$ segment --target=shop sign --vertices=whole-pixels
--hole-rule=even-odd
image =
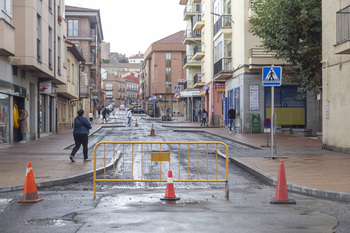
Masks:
[[[217,89],[221,88],[225,88],[225,83],[214,83],[214,88]]]
[[[52,90],[52,85],[51,81],[46,81],[44,82],[40,82],[39,85],[39,90],[40,94],[51,94]]]

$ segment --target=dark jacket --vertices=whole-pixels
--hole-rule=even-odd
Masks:
[[[74,128],[73,133],[76,134],[88,134],[88,129],[90,129],[92,128],[90,123],[85,117],[81,116],[77,116],[74,120]]]
[[[228,118],[231,119],[235,119],[236,113],[237,112],[233,109],[230,109],[228,112]]]

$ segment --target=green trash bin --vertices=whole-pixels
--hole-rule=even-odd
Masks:
[[[251,133],[260,133],[260,115],[258,114],[251,114]]]

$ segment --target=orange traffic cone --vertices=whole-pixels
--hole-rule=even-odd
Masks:
[[[173,181],[172,172],[170,169],[168,172],[168,176],[166,190],[165,197],[160,198],[161,200],[172,201],[176,201],[180,199],[179,197],[176,197],[174,189]]]
[[[39,198],[38,196],[37,189],[34,177],[34,175],[31,163],[29,161],[27,165],[26,174],[24,187],[23,198],[17,202],[22,203],[35,203],[43,200],[43,198]]]
[[[289,199],[288,196],[287,184],[286,179],[285,170],[283,161],[280,161],[278,176],[277,184],[276,189],[276,194],[275,199],[270,201],[270,204],[296,204],[296,203],[293,199]]]
[[[135,127],[138,127],[138,122],[136,118],[136,122]]]
[[[154,125],[153,123],[152,126],[150,136],[157,136],[155,134]]]

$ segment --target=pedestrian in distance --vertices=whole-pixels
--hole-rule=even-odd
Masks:
[[[131,126],[131,121],[132,115],[131,110],[130,108],[127,112],[127,115],[126,116],[128,120],[128,126]]]
[[[22,140],[18,142],[21,143],[27,143],[26,136],[26,135],[28,132],[28,128],[27,123],[28,113],[25,109],[24,107],[20,107],[20,115],[18,119],[20,130],[22,136]]]
[[[93,121],[93,119],[94,117],[92,112],[91,111],[88,115],[88,117],[91,124]]]
[[[208,115],[207,111],[203,108],[202,115],[202,120],[201,127],[203,124],[203,126],[207,125],[208,127],[208,124],[207,119]]]
[[[233,107],[233,105],[231,105],[231,109],[228,112],[228,116],[229,122],[230,134],[232,131],[232,125],[234,129],[235,134],[236,133],[235,124],[236,111],[235,110]]]
[[[104,120],[107,124],[108,121],[107,118],[108,112],[107,108],[104,108],[103,112],[102,110],[103,122]]]
[[[202,112],[200,108],[198,111],[198,122],[201,123],[202,119]]]
[[[91,129],[92,128],[90,122],[83,116],[84,112],[81,108],[78,112],[78,116],[74,119],[74,127],[73,134],[75,145],[75,146],[72,150],[70,157],[71,161],[75,163],[75,155],[79,149],[82,144],[83,148],[84,161],[90,161],[92,160],[88,158],[88,139],[89,129]]]

